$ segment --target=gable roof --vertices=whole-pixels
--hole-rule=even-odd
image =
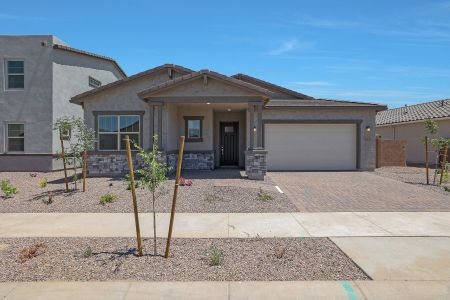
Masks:
[[[127,77],[126,73],[124,71],[117,62],[113,59],[109,57],[104,56],[78,49],[59,44],[55,44],[54,43],[53,48],[75,53],[88,56],[99,59],[108,61],[110,62],[116,67],[123,77]]]
[[[314,99],[313,97],[294,91],[278,85],[259,79],[245,74],[239,73],[232,76],[231,77],[247,82],[272,90],[287,94],[294,97],[298,99]]]
[[[435,101],[425,103],[402,107],[379,112],[376,117],[376,125],[381,125],[396,124],[400,123],[409,122],[421,121],[430,118],[429,119],[450,117],[450,99],[445,99],[441,100]]]
[[[81,99],[91,95],[96,94],[105,90],[107,90],[113,87],[116,87],[128,82],[150,75],[160,71],[164,69],[172,69],[177,71],[181,73],[191,73],[195,71],[178,65],[170,64],[163,64],[165,65],[158,66],[154,68],[138,73],[129,77],[124,78],[120,80],[115,81],[105,85],[85,92],[75,96],[71,98],[70,102],[78,104],[82,103]]]
[[[206,76],[215,79],[221,80],[231,84],[257,93],[269,97],[272,95],[272,92],[262,87],[246,82],[215,72],[208,70],[201,70],[168,81],[158,85],[153,86],[138,93],[138,96],[143,99],[162,91],[186,82],[202,77]]]

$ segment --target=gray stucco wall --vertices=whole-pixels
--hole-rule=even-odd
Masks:
[[[0,36],[0,155],[5,163],[0,164],[0,170],[44,170],[48,164],[48,157],[59,150],[59,137],[53,129],[53,123],[59,116],[66,115],[83,116],[81,107],[68,103],[71,97],[92,88],[88,84],[88,76],[91,75],[106,84],[123,77],[110,62],[53,48],[54,43],[67,45],[56,37],[49,35],[15,36]],[[10,156],[12,153],[7,153],[6,136],[6,124],[12,122],[25,123],[25,150],[22,156]],[[6,73],[5,64],[6,59],[15,59],[24,60],[25,86],[24,90],[7,90],[5,77]],[[24,155],[31,155],[25,159],[19,159]],[[7,158],[12,159],[6,163]]]
[[[317,109],[312,108],[298,109],[279,109],[272,108],[263,110],[263,121],[272,120],[287,120],[291,122],[308,120],[324,120],[328,121],[337,120],[361,120],[359,133],[360,141],[360,170],[373,170],[375,167],[375,116],[376,112],[372,109],[355,109],[351,108],[341,109]],[[368,134],[365,130],[367,126],[370,126],[371,130]]]

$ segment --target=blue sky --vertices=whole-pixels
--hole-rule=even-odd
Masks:
[[[393,107],[450,97],[450,1],[281,1],[236,1],[232,0],[214,1],[24,1],[16,0],[3,2],[0,14],[0,34],[55,34],[73,47],[109,56],[115,58],[129,75],[165,63],[173,63],[196,69],[209,69],[229,75],[242,72],[316,97],[367,101],[383,103]]]

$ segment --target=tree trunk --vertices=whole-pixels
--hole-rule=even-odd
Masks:
[[[63,162],[64,174],[64,178],[66,190],[66,192],[69,192],[68,182],[67,173],[66,159],[65,157],[64,144],[61,132],[60,133],[60,137],[61,149],[61,153]]]
[[[83,192],[87,191],[86,190],[86,169],[87,161],[86,163],[87,157],[87,150],[85,149],[83,153]]]
[[[155,193],[153,190],[152,194],[152,198],[153,214],[153,220],[154,238],[154,253],[155,257],[157,253],[157,248],[156,241],[157,243],[156,236],[156,221],[155,204]]]
[[[425,136],[425,160],[426,176],[426,184],[429,185],[429,172],[428,155],[428,138],[429,137]]]

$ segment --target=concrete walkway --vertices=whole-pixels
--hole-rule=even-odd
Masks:
[[[406,299],[410,300],[419,299],[450,299],[450,281],[433,281],[429,282],[419,281],[356,281],[352,282],[344,281],[310,281],[288,282],[143,282],[130,282],[120,281],[118,282],[41,282],[19,283],[0,283],[0,298],[5,299],[179,299],[206,299],[210,300],[221,299],[332,299],[354,300],[363,299],[375,299],[394,300]]]
[[[173,237],[184,238],[243,238],[259,236],[264,237],[324,237],[413,236],[450,236],[450,212],[338,212],[334,213],[221,213],[214,214],[210,213],[201,214],[197,213],[180,213],[176,215]],[[9,214],[0,214],[0,238],[15,237],[134,237],[135,233],[133,214],[107,213],[27,213],[21,214],[11,213]],[[152,236],[152,218],[150,214],[140,214],[141,230],[143,237]],[[161,213],[157,215],[158,233],[159,237],[166,237],[170,214]]]

